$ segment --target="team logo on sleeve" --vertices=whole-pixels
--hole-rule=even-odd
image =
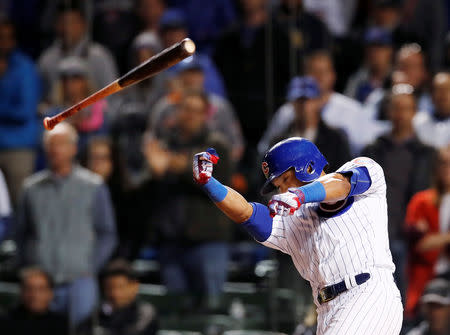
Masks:
[[[264,174],[266,178],[267,179],[269,175],[269,170],[268,163],[264,161],[263,163],[262,161],[262,169]]]

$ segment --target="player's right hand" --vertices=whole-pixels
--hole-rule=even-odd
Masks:
[[[207,183],[212,175],[213,165],[218,163],[219,157],[215,149],[209,148],[204,152],[198,153],[194,155],[193,164],[193,175],[194,179],[198,184],[203,185]]]
[[[297,194],[290,190],[284,193],[274,195],[269,202],[268,205],[271,218],[277,215],[284,216],[293,215],[296,210],[299,209],[302,203]]]

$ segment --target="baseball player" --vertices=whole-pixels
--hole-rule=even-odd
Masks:
[[[334,173],[326,174],[323,169],[327,166],[327,161],[314,144],[300,137],[292,137],[278,143],[266,152],[261,166],[267,179],[260,193],[266,194],[274,190],[280,192],[271,198],[268,206],[253,202],[248,202],[236,191],[222,184],[212,176],[213,166],[220,159],[214,149],[194,155],[193,168],[194,178],[217,206],[231,219],[240,224],[259,242],[268,247],[276,249],[290,255],[300,275],[310,282],[318,314],[318,335],[357,334],[399,334],[401,328],[403,311],[399,291],[393,280],[394,266],[388,244],[386,186],[382,168],[374,161],[365,157],[360,157],[346,163]]]

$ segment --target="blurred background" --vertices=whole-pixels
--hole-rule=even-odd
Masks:
[[[450,334],[450,304],[449,281],[450,233],[450,0],[0,0],[0,327],[7,334],[228,335],[315,334],[316,317],[309,284],[300,277],[287,256],[262,247],[224,217],[193,182],[191,164],[193,154],[215,146],[221,158],[214,175],[243,194],[250,201],[267,202],[258,191],[264,179],[259,166],[265,151],[280,139],[298,135],[313,141],[328,159],[330,172],[359,154],[375,159],[384,169],[387,185],[390,245],[396,267],[395,278],[402,294],[405,312],[402,334]],[[88,107],[51,132],[43,132],[42,120],[76,103],[160,51],[188,36],[198,45],[196,54],[161,74]]]

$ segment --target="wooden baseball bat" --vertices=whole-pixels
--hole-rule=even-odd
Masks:
[[[52,117],[46,117],[43,122],[46,129],[51,130],[59,123],[84,108],[104,98],[122,90],[147,78],[151,77],[190,56],[195,52],[195,44],[191,39],[186,38],[157,54],[138,66],[134,68],[124,75],[71,107]]]

